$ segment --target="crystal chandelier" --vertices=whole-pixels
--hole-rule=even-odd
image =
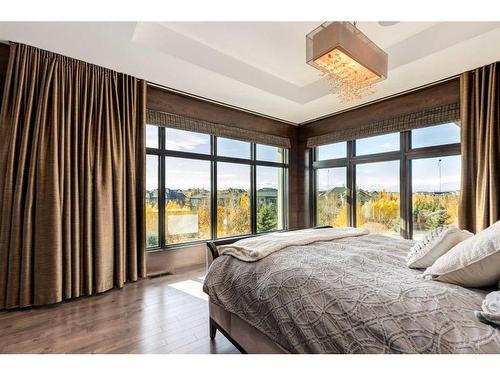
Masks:
[[[388,55],[361,32],[356,27],[355,23],[345,22],[325,22],[306,36],[306,60],[308,64],[318,69],[327,79],[333,90],[343,102],[359,99],[374,92],[374,84],[387,78]]]

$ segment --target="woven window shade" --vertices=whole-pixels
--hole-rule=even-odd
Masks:
[[[175,114],[159,111],[147,110],[147,123],[153,125],[208,134],[212,135],[240,140],[249,142],[262,144],[285,148],[290,148],[290,139],[285,137],[255,132],[230,126],[182,116]]]
[[[419,112],[406,114],[396,117],[367,124],[357,128],[341,130],[308,138],[306,146],[310,148],[322,145],[384,134],[404,131],[457,121],[460,119],[460,107],[458,102],[446,105],[437,107]]]

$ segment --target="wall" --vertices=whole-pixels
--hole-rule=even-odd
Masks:
[[[147,107],[151,109],[159,110],[196,118],[268,134],[284,136],[291,138],[292,148],[290,152],[289,209],[290,214],[289,225],[291,229],[301,228],[301,216],[298,212],[299,197],[304,193],[297,191],[297,178],[303,175],[297,171],[297,153],[298,127],[264,117],[187,96],[174,93],[152,86],[148,86]],[[153,252],[147,253],[147,264],[148,274],[159,274],[169,272],[175,273],[178,269],[206,264],[205,246],[199,246],[184,247],[173,250]],[[3,88],[9,56],[9,45],[0,44],[0,98],[3,93]]]
[[[289,223],[291,230],[301,227],[300,215],[298,211],[299,196],[303,193],[297,190],[297,168],[296,168],[298,153],[296,152],[298,135],[298,127],[235,109],[193,98],[186,95],[180,95],[151,86],[148,87],[147,104],[148,108],[196,118],[264,133],[289,137],[292,143],[290,154],[289,207],[290,216]],[[159,274],[169,272],[174,273],[181,269],[206,264],[206,256],[205,245],[199,246],[184,247],[173,250],[153,252],[147,253],[147,264],[148,274]],[[3,88],[9,56],[9,45],[0,44],[0,100],[3,95]]]
[[[147,252],[147,272],[149,276],[160,275],[167,273],[180,273],[185,269],[207,265],[206,259],[207,253],[206,245],[198,245],[194,246],[184,247],[176,249]]]
[[[448,104],[459,102],[460,94],[460,86],[459,77],[451,80],[394,97],[320,119],[300,126],[299,133],[298,147],[299,158],[304,158],[299,168],[301,175],[296,178],[301,186],[298,206],[304,214],[305,222],[301,224],[305,227],[310,226],[310,209],[309,178],[312,174],[309,161],[310,150],[305,147],[308,137],[321,135],[338,130],[358,128],[368,124],[406,114],[420,111]]]
[[[168,91],[152,86],[148,87],[147,108],[169,112],[268,134],[284,136],[291,138],[289,194],[289,229],[298,229],[310,226],[309,178],[311,173],[309,166],[310,151],[305,146],[308,137],[324,134],[336,130],[363,126],[368,123],[393,117],[400,115],[459,101],[459,80],[456,79],[348,111],[305,124],[299,127],[264,117]],[[183,268],[205,264],[206,260],[205,246],[200,245],[165,251],[151,252],[147,255],[148,273],[153,274],[173,272]],[[0,43],[0,96],[2,92],[8,60],[9,46]]]
[[[300,211],[301,197],[305,194],[299,187],[298,179],[303,177],[303,173],[300,168],[298,137],[298,127],[279,121],[202,100],[185,95],[179,94],[149,85],[147,97],[147,105],[148,109],[168,112],[176,114],[262,133],[287,137],[291,139],[289,174],[289,225],[290,229],[302,228],[304,224]],[[172,250],[152,252],[148,253],[148,272],[155,274],[165,272],[175,272],[179,269],[198,264],[204,264],[206,259],[206,246],[199,246],[187,247]]]

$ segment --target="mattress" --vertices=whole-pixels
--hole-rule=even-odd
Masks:
[[[413,242],[379,235],[366,236],[319,242],[304,246],[290,246],[256,262],[244,262],[230,256],[221,256],[212,263],[204,282],[204,290],[210,297],[211,302],[236,315],[288,351],[294,353],[500,353],[500,329],[477,321],[474,310],[480,310],[482,300],[489,291],[467,289],[455,285],[422,279],[422,271],[408,269],[405,264],[405,257]]]

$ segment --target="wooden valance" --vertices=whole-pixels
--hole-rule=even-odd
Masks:
[[[231,126],[183,116],[166,112],[151,110],[147,110],[147,116],[146,120],[148,124],[202,133],[245,141],[255,143],[269,145],[284,148],[290,148],[291,144],[289,138],[279,136],[256,132]]]
[[[417,112],[405,114],[400,116],[370,123],[360,127],[352,129],[345,129],[324,134],[308,138],[307,143],[307,147],[314,147],[327,144],[346,141],[361,138],[396,132],[398,132],[452,122],[460,121],[460,107],[459,103],[453,103]]]

